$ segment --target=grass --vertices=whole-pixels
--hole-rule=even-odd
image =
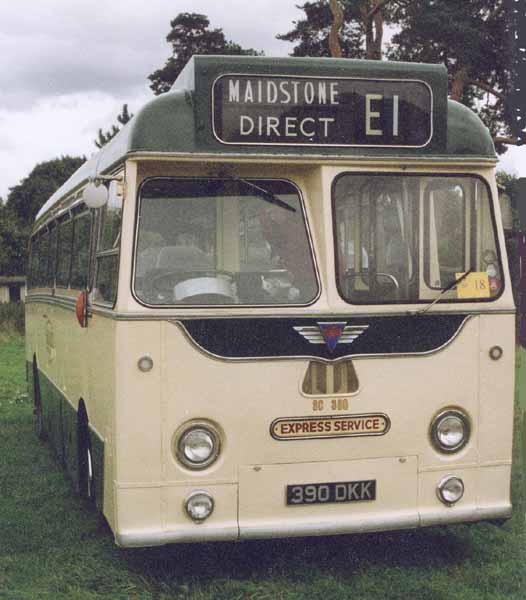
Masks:
[[[0,345],[0,560],[0,600],[164,600],[173,599],[218,600],[361,599],[374,600],[481,600],[517,600],[526,598],[526,541],[520,468],[515,467],[513,485],[515,516],[502,527],[490,524],[463,525],[406,532],[289,540],[173,546],[153,549],[121,550],[114,546],[110,533],[76,496],[48,447],[37,441],[32,431],[31,416],[32,410],[25,391],[24,355],[22,338],[12,338]],[[516,435],[517,455],[520,440]]]

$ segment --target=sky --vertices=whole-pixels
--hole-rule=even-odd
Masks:
[[[170,29],[170,22],[179,12],[195,12],[208,15],[213,28],[221,27],[227,38],[247,47],[263,50],[267,56],[285,56],[291,52],[291,44],[274,39],[276,34],[290,31],[293,22],[304,14],[296,6],[300,0],[150,0],[27,0],[21,1],[0,0],[0,197],[6,198],[8,190],[28,174],[37,163],[64,155],[90,155],[97,150],[94,141],[100,128],[108,130],[126,102],[133,113],[153,97],[147,76],[164,65],[171,48],[165,39]],[[526,176],[526,148],[510,148],[501,162],[500,168],[517,175]]]

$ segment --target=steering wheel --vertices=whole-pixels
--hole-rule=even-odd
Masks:
[[[189,303],[224,303],[227,299],[229,304],[235,300],[225,280],[217,276],[223,275],[233,280],[233,273],[225,270],[207,269],[187,271],[173,269],[160,272],[155,271],[144,279],[144,286],[145,294],[153,301],[161,299],[169,301],[163,302],[169,304],[182,302]],[[182,290],[182,295],[179,299],[174,298],[174,291],[176,287]],[[162,285],[163,281],[170,278],[175,278]],[[212,296],[207,301],[206,296]],[[191,281],[196,282],[193,287]]]

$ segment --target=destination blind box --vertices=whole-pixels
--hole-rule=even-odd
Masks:
[[[424,80],[338,77],[225,74],[214,80],[212,95],[212,122],[214,136],[223,144],[399,147],[414,148],[424,147],[431,141],[433,133],[433,90]]]

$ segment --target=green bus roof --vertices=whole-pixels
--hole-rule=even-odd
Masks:
[[[444,66],[413,63],[320,58],[279,58],[236,56],[194,56],[182,71],[171,91],[155,98],[138,111],[132,120],[106,145],[80,168],[46,203],[37,216],[37,220],[62,199],[72,193],[89,178],[109,172],[128,157],[136,155],[196,155],[226,157],[231,156],[258,157],[275,155],[306,158],[399,157],[412,157],[496,159],[495,149],[489,132],[477,115],[463,105],[447,99],[447,72]],[[242,81],[262,79],[280,82],[286,78],[307,81],[338,80],[344,82],[362,81],[366,87],[369,82],[417,82],[431,91],[430,130],[431,134],[427,142],[417,147],[321,144],[270,144],[225,142],[215,131],[212,99],[218,79],[227,74]]]

